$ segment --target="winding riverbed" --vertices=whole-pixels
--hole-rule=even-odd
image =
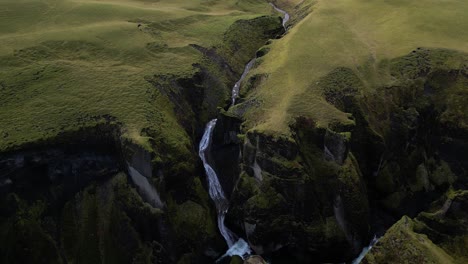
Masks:
[[[212,137],[212,133],[218,119],[212,119],[207,125],[204,134],[200,143],[199,151],[199,155],[204,165],[205,170],[207,177],[209,189],[209,194],[211,198],[214,202],[217,210],[218,220],[218,227],[229,248],[234,244],[236,240],[236,236],[225,226],[224,221],[228,208],[228,201],[225,195],[216,173],[209,163],[207,158],[211,145]]]
[[[217,119],[213,119],[207,123],[207,124],[199,146],[199,156],[203,163],[206,174],[209,187],[209,194],[214,203],[217,210],[217,216],[218,228],[228,247],[227,252],[221,257],[238,255],[244,258],[250,255],[252,251],[248,243],[244,239],[240,238],[225,226],[224,220],[229,208],[229,202],[220,183],[218,176],[210,163],[209,158],[213,131],[217,123]],[[232,102],[231,106],[234,106],[238,97],[241,85],[241,84],[255,63],[255,58],[248,62],[241,76],[232,89],[232,94],[231,96]],[[270,3],[276,11],[284,15],[282,23],[284,28],[289,19],[289,14],[283,10],[277,8],[274,4]]]

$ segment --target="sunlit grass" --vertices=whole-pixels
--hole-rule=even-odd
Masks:
[[[209,47],[219,44],[229,26],[235,21],[272,13],[271,7],[264,1],[258,0],[222,1],[184,0],[74,0],[2,0],[0,7],[0,150],[39,140],[51,138],[64,131],[74,130],[108,120],[121,124],[124,136],[141,143],[147,137],[141,136],[141,129],[151,127],[162,138],[183,144],[187,143],[186,136],[176,120],[172,104],[145,80],[149,75],[172,75],[189,78],[194,72],[193,64],[201,61],[201,54],[188,45],[193,44]]]
[[[378,65],[382,60],[398,57],[409,53],[418,47],[444,48],[468,52],[468,15],[468,2],[463,0],[448,0],[444,1],[426,0],[419,1],[379,0],[374,1],[356,0],[325,0],[311,1],[316,3],[313,7],[313,12],[293,28],[282,39],[274,41],[269,52],[260,66],[250,74],[264,74],[268,76],[251,96],[263,104],[247,115],[251,128],[283,132],[287,133],[293,118],[300,115],[306,115],[316,120],[320,126],[325,126],[332,121],[350,122],[347,115],[326,102],[322,97],[317,83],[320,78],[337,67],[349,67],[362,79],[368,89],[373,89],[378,86],[390,82],[390,77]]]

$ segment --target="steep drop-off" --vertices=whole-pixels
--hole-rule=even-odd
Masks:
[[[3,263],[210,263],[226,251],[216,227],[216,215],[208,195],[201,162],[197,158],[197,149],[205,121],[217,113],[217,106],[226,106],[230,101],[231,88],[242,73],[243,66],[268,39],[273,38],[284,31],[279,16],[257,16],[251,18],[235,20],[226,30],[221,40],[214,45],[205,47],[195,44],[185,47],[199,54],[192,76],[185,73],[146,76],[145,81],[152,88],[147,91],[148,100],[155,104],[147,113],[149,119],[154,115],[161,117],[160,121],[142,129],[137,138],[132,138],[121,119],[106,115],[96,118],[97,125],[83,121],[82,127],[63,132],[55,136],[8,147],[2,153],[0,165],[1,198],[2,214],[0,219],[2,244],[0,255]],[[172,124],[160,110],[162,106],[171,114]],[[254,3],[269,10],[267,3]],[[167,134],[172,128],[174,133]]]
[[[228,249],[218,229],[219,210],[213,204],[198,147],[207,121],[217,118],[212,134],[210,165],[217,175],[223,193],[222,202],[231,205],[222,215],[225,227],[246,240],[253,252],[275,263],[350,262],[377,236],[382,236],[365,257],[363,263],[419,262],[424,263],[466,263],[467,216],[466,191],[468,184],[468,103],[468,47],[459,25],[466,25],[466,0],[444,1],[445,12],[439,12],[441,3],[428,0],[413,2],[347,0],[285,1],[273,1],[292,15],[286,30],[272,7],[262,1],[210,1],[214,6],[187,4],[174,8],[180,1],[163,1],[164,12],[178,11],[165,19],[155,20],[149,15],[131,21],[133,30],[141,32],[137,39],[155,38],[168,41],[146,43],[144,53],[167,66],[168,71],[146,71],[110,103],[113,116],[90,107],[85,115],[52,122],[32,118],[36,111],[18,112],[18,118],[8,117],[0,131],[2,139],[0,161],[0,263],[212,263]],[[83,63],[101,47],[65,41],[44,43],[0,58],[10,71],[0,74],[0,91],[5,117],[14,110],[6,108],[25,101],[21,92],[30,92],[36,100],[27,105],[36,110],[47,97],[41,97],[39,87],[56,88],[47,84],[60,76],[61,68],[34,64],[19,77],[26,64],[39,56],[41,63]],[[255,55],[252,70],[240,84],[239,97],[231,108],[232,88],[240,78],[245,66]],[[124,100],[135,83],[144,83],[144,88],[135,90],[148,109],[140,111],[134,100]],[[136,52],[120,53],[125,58],[147,58]],[[49,104],[38,114],[61,112]],[[133,60],[124,66],[136,73],[139,69]],[[241,263],[239,256],[221,260],[227,263]],[[244,263],[262,263],[262,258],[253,256]],[[127,17],[127,12],[118,4],[119,16]],[[98,58],[107,58],[111,52],[99,54]],[[97,79],[98,74],[80,80]],[[141,11],[139,4],[131,9]]]
[[[240,103],[219,118],[228,130],[223,137],[226,144],[238,144],[242,150],[240,173],[232,195],[232,205],[227,220],[236,232],[244,232],[256,253],[262,253],[276,261],[304,263],[351,261],[376,234],[380,236],[405,214],[413,217],[426,210],[450,188],[463,190],[467,188],[467,108],[467,50],[460,40],[466,38],[466,33],[459,38],[443,37],[444,32],[438,30],[439,24],[434,26],[428,38],[422,39],[416,23],[397,30],[419,33],[407,36],[411,41],[387,45],[393,36],[383,33],[401,18],[394,17],[379,24],[372,24],[374,14],[355,20],[347,8],[351,8],[357,12],[375,10],[392,14],[396,7],[383,2],[345,1],[317,1],[307,16],[282,39],[271,42],[258,53],[257,66],[249,76],[241,95]],[[327,30],[333,37],[321,35],[320,25],[328,25]],[[417,47],[424,43],[453,49]],[[467,6],[460,1],[452,1],[462,9]],[[465,222],[463,214],[456,221]],[[238,131],[237,139],[229,135]],[[232,124],[241,124],[239,131]],[[408,10],[416,7],[408,3]],[[448,250],[449,255],[459,254]]]

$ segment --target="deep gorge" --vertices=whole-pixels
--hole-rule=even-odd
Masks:
[[[371,242],[373,247],[360,263],[402,263],[412,261],[423,263],[462,262],[468,258],[466,250],[468,199],[468,130],[463,96],[468,84],[468,55],[464,52],[439,48],[417,48],[404,56],[376,62],[379,83],[364,79],[367,64],[354,68],[338,67],[325,74],[296,100],[300,103],[319,89],[321,98],[338,110],[348,115],[348,121],[336,120],[325,124],[307,115],[293,116],[286,132],[259,129],[249,114],[263,107],[258,88],[268,75],[248,74],[249,69],[259,67],[270,53],[272,39],[278,41],[311,11],[310,6],[299,6],[294,9],[289,24],[279,16],[263,16],[235,21],[224,34],[223,43],[212,47],[189,45],[202,58],[192,66],[196,71],[192,76],[154,75],[144,77],[151,87],[148,93],[166,96],[187,142],[176,142],[163,138],[150,126],[139,133],[150,140],[145,146],[123,136],[122,124],[113,116],[102,116],[100,124],[14,148],[0,154],[0,263],[216,263],[308,263],[351,263]],[[245,242],[242,256],[229,255],[229,250],[238,238]],[[206,174],[207,164],[213,171],[218,187],[213,189]],[[229,229],[220,233],[219,227]]]

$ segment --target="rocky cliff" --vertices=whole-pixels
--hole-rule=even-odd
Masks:
[[[241,173],[232,197],[232,208],[229,214],[231,223],[236,226],[239,232],[244,232],[255,250],[279,260],[283,256],[293,257],[295,262],[308,263],[313,261],[326,262],[350,261],[370,239],[374,233],[381,233],[404,214],[414,216],[428,208],[451,187],[465,189],[467,181],[465,157],[468,153],[466,134],[467,125],[466,106],[455,98],[466,95],[467,75],[466,54],[447,50],[419,48],[410,54],[381,64],[381,68],[387,68],[394,80],[391,85],[384,85],[369,92],[361,79],[351,69],[338,68],[323,77],[319,82],[325,100],[344,112],[350,113],[350,123],[334,122],[323,128],[311,118],[299,115],[290,126],[288,134],[249,129],[249,119],[239,109],[257,107],[248,100],[230,111],[245,123],[239,137],[242,141]],[[464,221],[463,215],[457,215],[453,221]]]
[[[225,224],[239,236],[245,238],[255,253],[278,263],[350,262],[375,235],[383,236],[364,259],[363,263],[419,262],[424,263],[466,263],[467,217],[466,190],[468,186],[468,107],[466,103],[468,82],[468,54],[452,49],[416,48],[408,54],[379,60],[374,56],[363,64],[358,60],[318,71],[307,68],[315,57],[292,57],[295,65],[303,65],[315,79],[302,78],[299,83],[306,88],[297,90],[289,68],[280,66],[298,46],[293,42],[269,41],[283,36],[288,41],[296,36],[314,32],[305,30],[286,33],[278,16],[261,16],[233,21],[219,42],[211,46],[192,44],[183,48],[200,56],[190,75],[164,74],[147,75],[144,81],[152,87],[146,92],[152,108],[162,101],[170,111],[170,118],[151,108],[145,114],[157,117],[162,122],[145,127],[140,131],[128,131],[115,117],[99,116],[99,124],[9,149],[0,155],[0,263],[212,263],[227,250],[217,228],[215,208],[209,198],[202,165],[197,156],[198,144],[207,121],[217,116],[211,149],[212,163],[230,203]],[[231,88],[242,73],[244,65],[254,57],[258,57],[253,67],[261,69],[253,72],[243,84],[238,104],[230,108]],[[292,14],[292,25],[304,26],[301,21],[314,12],[314,1],[289,2],[285,5]],[[143,23],[154,34],[174,23]],[[279,95],[267,90],[284,79],[289,82]],[[247,258],[244,263],[264,263],[259,256]],[[243,263],[241,257],[225,258],[226,263]],[[267,111],[275,125],[262,123]],[[160,133],[160,127],[167,128],[175,137]],[[291,101],[270,103],[283,96]],[[152,49],[167,48],[153,44]],[[338,46],[331,54],[345,48]],[[337,10],[326,11],[327,16]]]
[[[201,54],[201,60],[193,66],[197,69],[191,78],[176,76],[148,76],[147,81],[172,103],[176,119],[183,129],[184,141],[175,142],[168,138],[161,138],[156,129],[149,127],[142,130],[141,135],[150,139],[145,145],[122,136],[122,125],[109,116],[98,125],[60,134],[53,138],[16,147],[2,154],[0,158],[0,202],[2,210],[0,221],[2,246],[0,252],[1,263],[211,263],[226,250],[221,237],[217,232],[214,209],[207,193],[201,164],[198,160],[196,151],[205,121],[217,114],[217,106],[225,106],[230,100],[231,88],[242,72],[243,66],[268,39],[273,38],[284,31],[279,16],[261,16],[248,20],[237,20],[228,29],[221,44],[211,47],[192,45],[192,49]],[[153,124],[167,126],[171,124]]]

